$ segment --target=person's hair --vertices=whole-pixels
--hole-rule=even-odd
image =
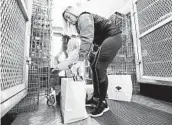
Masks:
[[[63,19],[66,21],[67,21],[65,17],[64,16],[64,15],[66,11],[65,10],[62,14]]]
[[[62,16],[64,23],[64,30],[65,34],[69,35],[70,37],[72,34],[72,33],[77,34],[77,30],[76,33],[75,32],[76,29],[75,29],[71,32],[70,30],[77,27],[74,26],[70,24],[72,23],[68,22],[69,21],[65,18],[65,14],[66,12],[71,14],[75,16],[77,19],[78,17],[82,11],[79,11],[81,10],[74,8],[76,7],[68,6],[64,11],[62,14]]]
[[[65,35],[62,36],[63,38],[66,42],[67,45],[68,43],[68,42],[71,38],[71,37],[65,34]]]
[[[62,14],[62,16],[67,23],[67,19],[66,21],[65,15],[66,11],[70,9],[71,7],[72,9],[72,6],[68,6],[64,11]]]
[[[67,40],[71,39],[71,37],[67,35],[64,35],[64,38],[65,36]]]
[[[84,12],[82,9],[75,6],[68,6],[64,11],[62,14],[63,17],[66,21],[65,14],[66,12],[69,13],[74,16],[78,19],[78,18],[80,15],[80,14]]]

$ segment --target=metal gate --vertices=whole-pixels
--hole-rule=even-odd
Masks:
[[[35,86],[32,88],[37,91],[38,89],[38,104],[40,95],[46,95],[49,87],[49,83],[50,73],[49,75],[50,69],[50,51],[51,31],[51,4],[50,0],[35,0],[33,1],[32,16],[31,40],[30,43],[30,52],[29,54],[31,58],[32,65],[29,69],[30,74],[29,75],[30,79],[28,79],[33,81],[28,83],[32,89],[31,85]]]
[[[51,31],[51,0],[33,0],[33,6],[31,5],[32,1],[25,0],[22,4],[22,0],[2,0],[0,11],[2,18],[2,24],[0,25],[2,32],[1,36],[3,41],[0,44],[0,58],[1,56],[0,63],[1,75],[0,79],[2,96],[1,105],[3,111],[0,115],[5,115],[5,113],[14,114],[14,115],[19,113],[31,111],[38,109],[40,97],[40,95],[46,95],[48,90],[47,90],[49,83],[50,51]],[[31,12],[32,8],[32,19],[28,21],[31,23],[26,24],[27,18],[27,14],[24,14],[23,8],[27,8],[28,7]],[[26,49],[27,51],[27,59],[25,59],[26,53]],[[31,28],[31,32],[29,27],[27,28],[28,24]],[[31,38],[26,41],[26,37]],[[26,28],[29,32],[29,35],[26,31]],[[27,4],[23,7],[23,3]],[[26,75],[28,77],[26,80]],[[30,44],[27,43],[30,42]]]
[[[136,61],[137,77],[139,82],[149,83],[163,85],[167,85],[172,86],[172,0],[137,0],[133,5],[133,15],[132,17],[133,29],[135,48],[135,52],[137,53],[136,57]]]
[[[27,5],[21,2],[23,1],[20,0],[1,0],[0,3],[1,7],[0,8],[0,12],[1,18],[0,27],[1,31],[0,32],[1,36],[0,49],[0,73],[1,95],[0,94],[1,101],[1,117],[3,116],[21,100],[27,95],[27,65],[26,60],[28,48],[27,50],[26,46],[27,48],[27,43],[29,40],[26,34],[29,34],[28,30],[29,30],[28,21],[30,18],[28,14],[29,14],[30,10],[25,8]]]

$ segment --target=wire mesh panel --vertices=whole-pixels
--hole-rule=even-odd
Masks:
[[[37,67],[40,67],[36,64],[31,64],[30,66],[29,64],[29,68],[28,81],[28,95],[33,96],[38,96],[39,92],[39,83],[38,85],[39,81],[39,75],[38,77],[39,68]],[[38,103],[38,100],[35,102]]]
[[[146,31],[153,27],[162,21],[166,19],[171,16],[172,10],[172,0],[138,0],[137,4],[137,8],[138,18],[139,28],[140,34],[141,34]]]
[[[39,78],[40,82],[39,80],[40,88],[40,93],[39,91],[40,95],[47,95],[47,93],[49,90],[49,86],[50,72],[49,74],[50,71],[49,66],[42,66],[44,67],[40,67],[39,70]]]
[[[24,56],[24,47],[26,22],[18,5],[16,1],[14,0],[2,0],[1,7],[1,27],[0,25],[1,31],[1,38],[2,38],[0,46],[1,55],[0,56],[1,80],[0,78],[1,87],[1,91],[11,88],[20,84],[23,84],[23,76]]]
[[[31,37],[30,46],[30,50],[29,54],[32,60],[32,64],[36,65],[37,66],[37,70],[35,73],[37,82],[34,82],[34,86],[38,86],[38,99],[40,95],[44,95],[47,94],[48,89],[49,85],[50,71],[50,53],[51,29],[51,20],[50,22],[51,14],[51,9],[50,4],[51,6],[50,0],[35,0],[33,1],[32,16],[32,28],[31,33],[32,33]],[[30,71],[33,71],[31,70],[33,69],[29,68]],[[38,100],[39,102],[39,99]]]
[[[140,44],[139,49],[140,47],[140,51],[139,55],[141,60],[140,66],[141,72],[141,77],[144,79],[160,80],[165,81],[171,81],[172,79],[172,50],[171,52],[172,44],[172,0],[138,0],[135,5],[136,5],[136,10],[137,14],[135,18],[136,18],[138,22],[136,26],[137,27],[138,27],[139,40]]]
[[[2,110],[1,115],[7,113],[12,108],[11,112],[12,111],[16,113],[20,110],[20,106],[15,104],[22,99],[26,94],[26,87],[27,83],[26,82],[27,80],[25,76],[26,72],[26,68],[25,57],[24,58],[25,52],[25,42],[26,44],[25,32],[27,31],[26,26],[26,20],[27,22],[26,16],[21,8],[24,6],[21,4],[16,0],[1,0],[1,5],[0,9],[1,21],[0,26],[1,32],[0,53],[0,78],[2,98],[1,107],[2,105],[1,110]],[[17,105],[14,107],[12,106]]]
[[[171,77],[172,75],[172,68],[169,67],[172,67],[172,29],[172,22],[171,22],[161,27],[153,32],[145,36],[140,39],[141,44],[141,48],[143,64],[143,75],[148,76],[167,77]]]
[[[31,57],[31,60],[29,64],[28,79],[28,84],[27,89],[28,93],[26,97],[21,100],[16,106],[11,109],[9,113],[20,113],[37,110],[39,105],[39,99],[40,93],[44,92],[45,93],[46,92],[41,90],[44,88],[48,88],[49,78],[49,62],[50,38],[50,23],[51,23],[49,19],[51,15],[48,15],[47,10],[48,12],[50,8],[50,6],[46,4],[42,7],[42,0],[37,0],[40,5],[36,3],[33,8],[36,8],[36,11],[32,11],[37,13],[32,13],[31,27],[30,46],[29,56]],[[7,46],[3,45],[7,48],[11,47],[12,48],[9,53],[6,48],[2,51],[5,53],[8,58],[10,54],[13,60],[10,60],[9,64],[4,66],[12,67],[11,68],[12,69],[3,69],[7,73],[3,74],[6,79],[3,79],[3,81],[6,81],[8,73],[15,86],[16,85],[21,83],[17,83],[13,82],[12,80],[19,82],[22,76],[20,76],[20,71],[22,71],[23,67],[22,63],[24,62],[23,59],[22,55],[24,50],[23,46],[24,46],[22,37],[25,32],[25,29],[21,26],[19,24],[23,23],[22,20],[23,18],[19,16],[14,14],[15,19],[13,20],[9,20],[7,26],[11,26],[11,21],[15,22],[15,27],[7,27],[6,31],[16,30],[12,36],[9,36],[12,34],[5,34],[5,41],[8,37],[7,36],[11,37],[10,38],[9,40],[13,39],[17,41],[11,43],[11,44],[6,42]],[[6,85],[1,85],[3,89],[9,88],[7,87],[11,85],[9,83],[5,84],[5,82],[3,83]],[[6,0],[3,4],[5,3],[10,5],[11,4],[15,4],[12,2],[16,0],[9,0],[9,4]],[[4,59],[6,58],[2,58],[2,62],[7,63],[9,62]],[[12,13],[19,12],[16,8]],[[9,74],[15,69],[17,71],[12,74]],[[8,20],[8,17],[4,17],[4,20]],[[25,0],[25,4],[27,4],[27,0]],[[15,66],[16,63],[20,65]],[[14,65],[15,68],[13,68]],[[19,43],[16,42],[21,42]]]

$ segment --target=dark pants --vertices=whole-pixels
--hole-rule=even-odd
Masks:
[[[91,66],[92,72],[93,84],[94,92],[93,97],[97,98],[101,100],[105,100],[107,92],[108,84],[108,78],[106,74],[106,69],[107,71],[108,66],[112,61],[118,52],[122,45],[122,40],[121,33],[114,36],[106,38],[103,42],[95,58],[95,60]]]

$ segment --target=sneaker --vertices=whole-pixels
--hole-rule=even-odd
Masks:
[[[89,107],[95,107],[96,106],[98,102],[93,99],[93,96],[91,99],[86,101],[86,106]]]
[[[109,109],[107,102],[105,100],[103,101],[99,101],[97,105],[93,111],[90,115],[92,117],[98,117],[103,115],[103,113],[108,111]]]

